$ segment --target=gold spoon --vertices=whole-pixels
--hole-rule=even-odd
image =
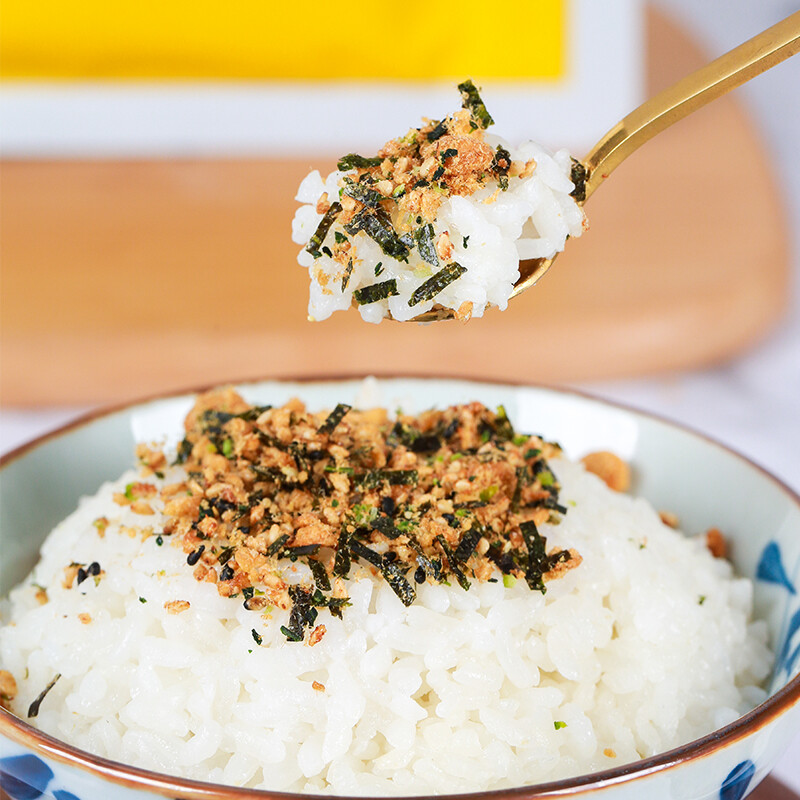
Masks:
[[[591,150],[582,162],[586,172],[584,196],[578,201],[581,206],[622,162],[648,140],[691,113],[800,51],[800,10],[686,77],[645,102],[615,125]],[[520,261],[520,275],[511,294],[512,299],[534,285],[548,271],[555,259],[555,258]],[[431,310],[413,318],[417,323],[453,319],[453,310],[435,306]]]

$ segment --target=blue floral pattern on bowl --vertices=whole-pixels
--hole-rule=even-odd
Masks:
[[[62,788],[58,788],[58,781],[54,780],[55,776],[51,768],[38,756],[31,754],[13,756],[0,759],[0,786],[12,800],[82,800],[74,794]]]
[[[720,789],[720,800],[741,800],[748,794],[752,779],[755,773],[755,765],[751,760],[746,760],[736,765],[727,776]]]
[[[775,678],[791,676],[800,655],[800,641],[794,642],[800,629],[800,602],[797,602],[797,591],[784,565],[780,545],[774,541],[770,541],[765,547],[760,557],[756,571],[756,579],[773,584],[786,590],[789,595],[787,599],[786,614],[788,620],[780,638],[781,643],[777,653],[773,674]],[[789,618],[793,599],[797,606]]]

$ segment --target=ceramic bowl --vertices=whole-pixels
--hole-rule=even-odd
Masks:
[[[611,449],[633,465],[633,492],[649,499],[655,507],[675,510],[687,532],[700,532],[714,525],[726,533],[737,572],[755,580],[756,614],[767,622],[776,658],[767,700],[737,721],[687,745],[623,767],[559,782],[485,794],[493,798],[586,797],[620,800],[638,798],[688,800],[740,800],[769,772],[800,725],[800,498],[774,478],[739,455],[702,436],[653,417],[578,394],[537,387],[422,379],[378,380],[379,402],[387,407],[414,410],[477,399],[492,407],[503,403],[518,430],[545,433],[574,458],[596,449]],[[174,440],[193,398],[190,394],[160,398],[85,418],[6,456],[0,475],[0,596],[22,579],[34,563],[40,544],[54,524],[73,510],[81,495],[95,492],[99,485],[132,465],[134,442],[170,436]],[[37,732],[25,722],[0,709],[0,784],[10,798],[69,800],[143,800],[156,797],[218,799],[281,797],[285,795],[232,788],[173,778],[98,758]],[[239,390],[252,402],[278,404],[298,395],[313,408],[331,407],[337,402],[358,403],[361,380],[303,382],[265,382],[242,385]]]

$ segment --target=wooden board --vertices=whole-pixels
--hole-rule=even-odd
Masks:
[[[729,95],[654,139],[625,163],[587,205],[591,231],[573,242],[539,286],[511,302],[510,310],[467,323],[366,325],[355,313],[339,313],[323,324],[306,322],[307,273],[297,265],[289,234],[295,188],[310,166],[332,167],[313,158],[289,160],[117,161],[8,161],[2,164],[1,402],[18,405],[110,402],[186,386],[257,376],[406,372],[556,382],[643,374],[709,364],[732,356],[765,335],[782,314],[789,277],[785,222],[764,147],[738,102]],[[648,16],[649,89],[653,93],[700,65],[705,58],[684,33],[653,11]]]

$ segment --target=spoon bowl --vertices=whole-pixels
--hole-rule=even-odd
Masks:
[[[584,175],[576,189],[581,206],[623,161],[651,138],[698,109],[800,51],[800,10],[706,65],[646,101],[610,129],[589,152],[581,163]],[[510,296],[514,298],[534,285],[549,270],[556,258],[558,254],[552,257],[520,261],[518,278]],[[414,322],[431,322],[454,318],[454,310],[435,305],[432,309],[413,318]]]

